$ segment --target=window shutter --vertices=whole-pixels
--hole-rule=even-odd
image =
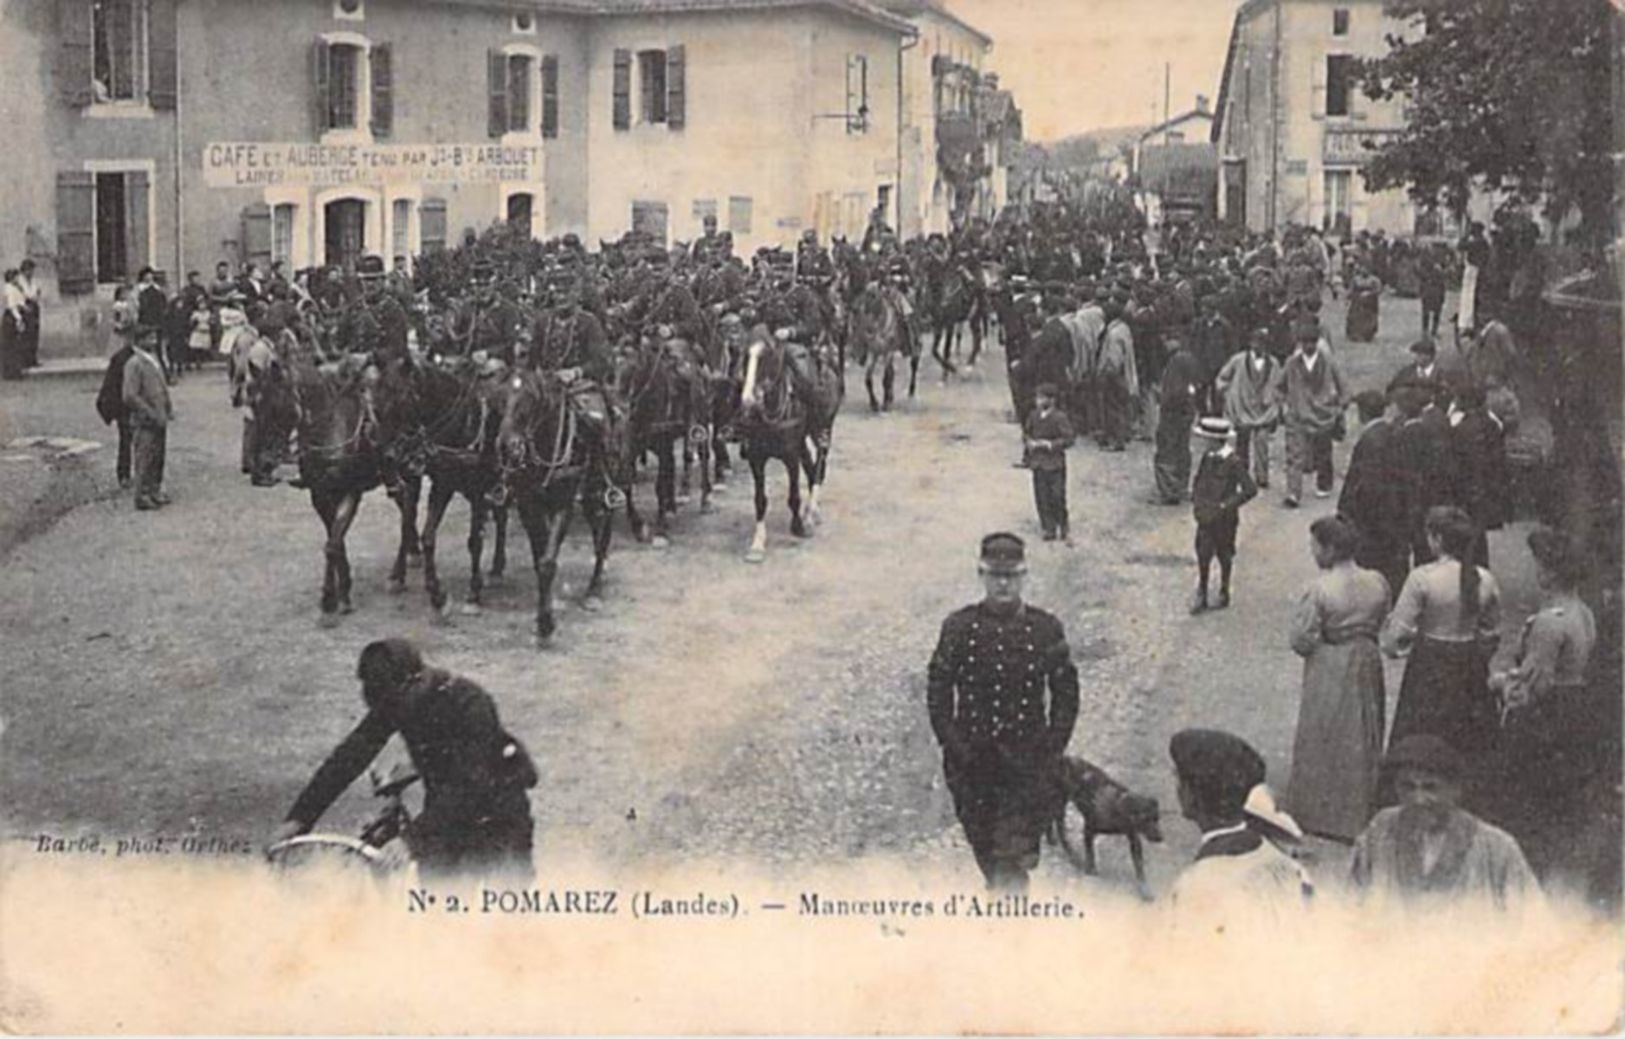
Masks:
[[[686,124],[686,47],[682,45],[676,45],[667,49],[667,123],[669,128],[675,130],[683,129]]]
[[[255,262],[267,267],[272,257],[272,245],[271,208],[263,203],[253,203],[243,208],[241,215],[242,256],[244,263]]]
[[[489,50],[488,55],[488,136],[499,139],[507,130],[508,124],[507,91],[507,58],[498,50]]]
[[[150,180],[145,171],[133,171],[124,174],[126,273],[132,275],[151,263],[149,230]]]
[[[95,278],[94,222],[95,218],[95,175],[82,171],[62,171],[57,174],[56,199],[57,248],[56,259],[59,292],[65,295],[83,294],[94,289]]]
[[[629,50],[617,49],[614,53],[613,78],[613,105],[612,116],[614,129],[619,130],[629,129],[631,121],[630,96],[631,82],[631,54]]]
[[[313,113],[315,131],[318,135],[331,128],[330,81],[330,48],[325,40],[316,39],[312,51]]]
[[[59,46],[57,73],[58,84],[64,103],[74,107],[86,107],[93,101],[92,79],[93,75],[92,49],[93,41],[92,0],[59,0],[57,6],[59,18],[58,30]]]
[[[393,129],[393,102],[392,51],[389,43],[374,43],[370,51],[371,74],[371,129],[374,137],[389,138]]]
[[[541,131],[544,138],[554,138],[558,137],[559,121],[558,74],[558,57],[553,55],[547,55],[542,58],[541,71],[542,106],[541,121]]]
[[[418,206],[420,247],[423,253],[439,252],[445,248],[447,232],[447,208],[445,200],[440,198],[424,198]]]
[[[148,24],[149,102],[155,110],[174,110],[177,104],[178,84],[177,53],[176,0],[151,0]]]

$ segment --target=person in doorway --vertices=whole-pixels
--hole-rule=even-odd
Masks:
[[[1059,619],[1022,601],[1022,585],[1026,573],[1025,544],[1017,535],[1000,532],[982,539],[979,569],[986,593],[982,601],[954,612],[945,620],[928,668],[927,705],[931,727],[942,750],[945,779],[965,835],[990,891],[1025,893],[1029,873],[1039,862],[1041,837],[1063,802],[1059,762],[1070,740],[1078,711],[1078,675]]]

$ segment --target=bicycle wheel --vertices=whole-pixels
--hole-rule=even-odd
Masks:
[[[304,875],[325,874],[372,877],[382,877],[388,870],[378,849],[352,837],[334,834],[310,833],[279,842],[266,850],[267,861],[278,872]]]

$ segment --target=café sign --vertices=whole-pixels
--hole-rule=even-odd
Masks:
[[[435,184],[532,183],[542,180],[542,148],[538,145],[505,146],[496,144],[336,144],[245,142],[223,142],[203,145],[201,156],[205,184],[210,187],[263,188],[277,186],[325,187],[395,183]]]
[[[1324,137],[1323,160],[1326,164],[1362,165],[1371,159],[1372,151],[1383,146],[1398,135],[1399,131],[1393,130],[1328,130]]]

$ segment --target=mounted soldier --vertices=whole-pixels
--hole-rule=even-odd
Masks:
[[[691,260],[696,266],[709,267],[726,261],[732,253],[732,237],[717,231],[717,217],[713,214],[709,214],[704,217],[702,223],[705,232],[693,245],[689,254]]]
[[[459,301],[449,317],[447,353],[471,358],[481,354],[498,359],[510,366],[517,363],[527,324],[526,316],[519,304],[499,291],[495,281],[495,270],[488,262],[480,261],[473,266],[471,292]]]
[[[568,388],[568,400],[585,434],[599,447],[612,483],[624,483],[626,413],[615,387],[616,374],[614,359],[605,330],[598,317],[581,305],[582,275],[575,272],[562,272],[549,287],[553,305],[534,321],[530,367],[556,374]]]

